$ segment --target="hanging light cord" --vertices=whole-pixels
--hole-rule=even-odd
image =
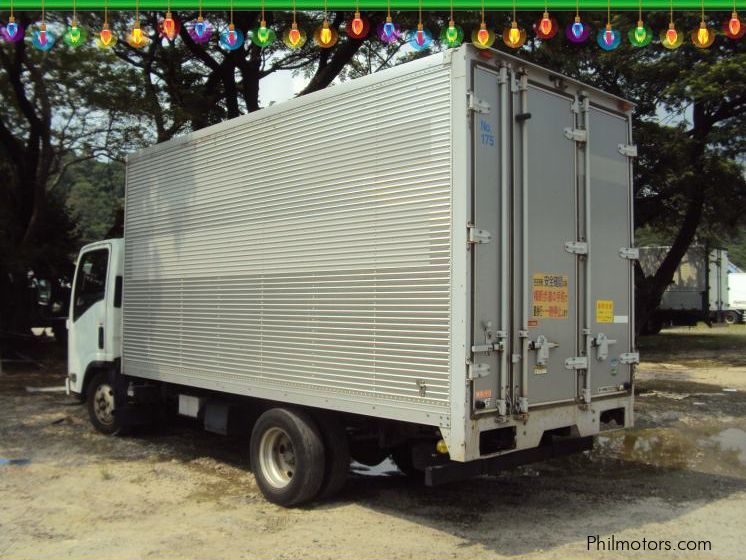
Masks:
[[[422,25],[422,0],[419,0],[418,5],[419,20],[419,24]]]
[[[642,21],[642,0],[640,0],[639,3],[639,14],[638,18],[641,23]]]
[[[481,17],[482,23],[485,23],[485,13],[484,0],[482,0],[481,5]]]
[[[607,0],[607,22],[610,26],[611,22],[611,15],[610,17],[611,12],[610,8],[611,4],[611,0]]]
[[[293,0],[292,4],[293,14],[293,24],[296,24],[296,0]]]
[[[579,18],[579,0],[576,0],[576,18]]]
[[[389,19],[391,18],[390,7],[390,0],[387,0],[387,19]]]
[[[673,0],[671,0],[670,5],[670,23],[672,24],[674,23],[673,10]]]

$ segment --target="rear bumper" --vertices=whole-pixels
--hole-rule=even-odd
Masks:
[[[428,487],[466,479],[482,475],[496,474],[503,470],[509,469],[521,465],[576,453],[591,449],[593,445],[593,436],[588,436],[555,442],[535,448],[521,450],[489,458],[462,463],[453,461],[439,465],[428,466],[425,470],[425,483]]]

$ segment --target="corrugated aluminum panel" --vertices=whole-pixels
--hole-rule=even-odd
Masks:
[[[304,393],[324,395],[333,409],[335,397],[373,402],[395,402],[402,410],[429,410],[448,414],[450,367],[451,182],[451,94],[449,66],[429,63],[410,73],[395,71],[338,86],[311,99],[271,108],[157,147],[130,159],[127,176],[123,371],[130,374],[213,388],[291,387]]]

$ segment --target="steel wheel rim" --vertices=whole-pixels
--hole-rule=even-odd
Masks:
[[[93,406],[96,417],[101,424],[108,425],[113,424],[114,420],[113,414],[114,408],[114,399],[113,390],[109,384],[101,384],[96,389],[94,396],[94,401]]]
[[[262,436],[259,447],[259,458],[260,468],[264,477],[273,488],[281,489],[289,485],[296,471],[296,458],[291,439],[283,429],[274,427],[267,430]]]

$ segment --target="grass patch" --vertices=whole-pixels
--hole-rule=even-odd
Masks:
[[[642,362],[678,363],[693,367],[713,367],[746,366],[746,325],[720,326],[711,328],[701,324],[691,328],[684,327],[680,328],[664,329],[660,334],[651,336],[642,336],[637,340]]]

